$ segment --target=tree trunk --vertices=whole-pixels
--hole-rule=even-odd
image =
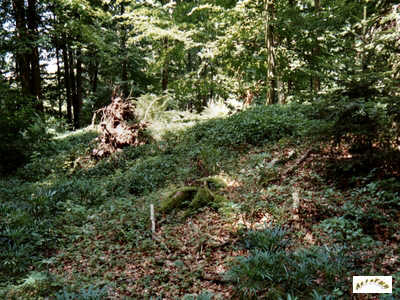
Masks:
[[[276,95],[275,88],[276,84],[275,71],[275,64],[274,41],[272,21],[274,17],[274,5],[273,0],[265,0],[266,21],[265,26],[265,40],[267,52],[267,78],[266,82],[267,84],[267,88],[266,103],[271,104],[276,103]]]
[[[72,99],[71,82],[70,73],[69,60],[67,47],[65,43],[64,42],[62,50],[63,54],[64,72],[64,80],[66,91],[67,111],[67,122],[72,125]],[[65,42],[66,38],[64,35],[64,40]]]
[[[278,102],[281,104],[286,104],[286,94],[285,89],[284,82],[282,81],[280,76],[277,76],[277,84]]]
[[[122,61],[121,74],[121,78],[122,84],[121,88],[123,95],[125,98],[129,96],[128,76],[127,67],[128,62],[127,61],[127,49],[126,45],[127,39],[127,29],[124,23],[121,27],[121,31],[120,36],[121,36],[120,43]],[[120,2],[121,8],[120,12],[121,16],[124,15],[125,11],[125,2]]]
[[[122,84],[122,91],[124,98],[128,97],[129,95],[128,79],[127,67],[127,63],[125,58],[123,58],[121,72],[122,72],[121,76]]]
[[[90,76],[90,82],[91,90],[92,94],[95,94],[97,90],[98,78],[98,62],[96,57],[94,58],[95,60],[90,65],[90,73],[89,78]]]
[[[366,31],[367,27],[366,23],[367,19],[367,7],[365,4],[363,7],[363,40],[366,40]],[[362,53],[362,70],[364,73],[367,69],[366,57],[365,53],[366,51],[364,48],[364,51]]]
[[[61,95],[61,79],[60,60],[60,50],[58,41],[56,41],[56,55],[57,73],[57,88],[58,106],[59,117],[61,120],[62,116],[62,105],[63,103]]]
[[[285,101],[286,103],[286,98],[291,94],[293,89],[294,89],[294,83],[292,79],[288,79],[287,84],[287,94],[285,96]],[[289,51],[290,50],[293,48],[292,41],[291,39],[288,39],[288,43],[287,47]],[[290,7],[295,7],[295,1],[293,0],[289,0],[289,2],[288,2]]]
[[[16,74],[17,79],[21,84],[22,91],[24,95],[30,95],[29,80],[29,68],[30,70],[29,61],[29,54],[30,53],[20,47],[16,51],[15,55],[16,57]],[[13,0],[13,10],[15,21],[17,37],[19,41],[26,41],[28,37],[27,29],[26,25],[25,8],[24,0]]]
[[[71,94],[73,113],[73,128],[76,129],[76,116],[77,110],[80,110],[77,107],[78,100],[77,96],[77,92],[75,74],[75,63],[74,54],[72,49],[68,49],[69,63],[69,74],[71,86]]]
[[[162,91],[166,91],[168,89],[169,73],[169,69],[168,71],[169,66],[168,49],[168,39],[166,36],[163,41],[163,47],[166,55],[162,71]]]
[[[82,50],[78,49],[76,55],[76,96],[73,103],[74,105],[74,129],[79,129],[80,127],[80,117],[82,106],[82,64],[81,51]]]
[[[28,12],[27,16],[28,30],[30,41],[32,43],[30,57],[30,92],[36,99],[37,103],[36,105],[39,110],[43,110],[43,104],[41,101],[41,87],[40,64],[40,56],[38,47],[36,43],[38,39],[38,29],[39,17],[37,13],[36,0],[28,0]]]
[[[320,89],[320,80],[319,76],[314,76],[312,79],[312,88],[314,92],[318,92]],[[314,58],[319,56],[320,54],[320,48],[318,44],[318,40],[316,40],[316,45],[312,50],[312,57]],[[317,15],[321,14],[320,13],[320,0],[315,0],[314,5],[315,10]]]

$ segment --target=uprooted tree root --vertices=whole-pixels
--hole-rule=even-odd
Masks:
[[[125,147],[130,146],[137,146],[145,144],[149,141],[149,137],[145,131],[147,124],[137,120],[135,113],[135,108],[132,103],[122,98],[121,96],[113,95],[111,103],[107,106],[96,111],[93,117],[92,124],[93,126],[98,114],[102,116],[99,124],[100,136],[95,140],[99,142],[97,146],[92,152],[92,156],[98,158],[103,158],[115,152],[120,151]]]

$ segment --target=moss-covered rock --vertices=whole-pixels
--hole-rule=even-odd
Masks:
[[[209,188],[205,187],[183,187],[174,191],[165,199],[161,203],[160,212],[169,212],[174,209],[179,209],[186,210],[185,215],[189,215],[195,212],[199,209],[203,207],[207,207],[218,208],[222,202],[226,201],[226,198],[220,195],[214,194]]]
[[[163,212],[168,212],[174,209],[179,208],[187,208],[193,200],[198,191],[198,187],[183,187],[174,191],[161,202],[161,205],[160,210]]]
[[[214,200],[215,197],[211,191],[207,188],[198,188],[198,190],[195,196],[190,204],[190,207],[193,209],[198,209],[205,206],[209,206]]]
[[[224,196],[220,195],[214,195],[214,204],[215,202],[218,206],[219,205],[223,203],[228,201],[227,200]]]
[[[217,177],[205,177],[200,179],[197,181],[203,183],[203,185],[210,189],[210,190],[215,191],[225,188],[227,185],[224,180],[221,179]]]

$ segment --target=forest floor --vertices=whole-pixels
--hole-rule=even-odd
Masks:
[[[399,221],[399,178],[380,178],[372,172],[358,174],[352,169],[356,163],[342,150],[342,156],[333,158],[324,144],[315,145],[301,139],[289,137],[254,145],[244,143],[220,148],[182,138],[182,133],[168,140],[133,148],[99,161],[90,157],[91,142],[97,134],[93,129],[87,128],[77,132],[58,136],[54,141],[52,153],[36,159],[15,175],[0,182],[1,213],[9,225],[7,229],[15,243],[4,248],[0,295],[6,299],[216,299],[278,297],[268,296],[268,287],[247,290],[244,282],[236,283],[228,271],[238,263],[237,257],[249,257],[252,248],[245,241],[246,234],[269,228],[285,228],[291,242],[290,249],[340,246],[352,255],[341,278],[325,283],[330,288],[317,290],[322,295],[331,295],[332,299],[352,298],[352,275],[383,275],[394,276],[394,298],[400,296],[400,288],[397,283],[400,278]],[[180,208],[166,214],[160,211],[160,203],[176,188],[193,185],[196,180],[206,177],[218,178],[226,184],[217,192],[227,200],[217,207],[208,204],[190,214]],[[310,274],[310,292],[323,285],[328,276],[318,273]],[[286,299],[286,293],[298,294],[300,299],[308,299],[300,288],[293,287],[280,295]],[[155,205],[156,232],[151,234],[150,203]],[[269,284],[279,290],[283,285],[275,277]],[[379,299],[375,296],[356,299]]]

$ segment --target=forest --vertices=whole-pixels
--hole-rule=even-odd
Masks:
[[[1,0],[0,8],[0,299],[86,300],[95,299],[270,299],[275,300],[400,299],[400,4],[393,0],[44,0]],[[378,293],[366,293],[353,276],[391,276],[391,281],[374,280]]]

